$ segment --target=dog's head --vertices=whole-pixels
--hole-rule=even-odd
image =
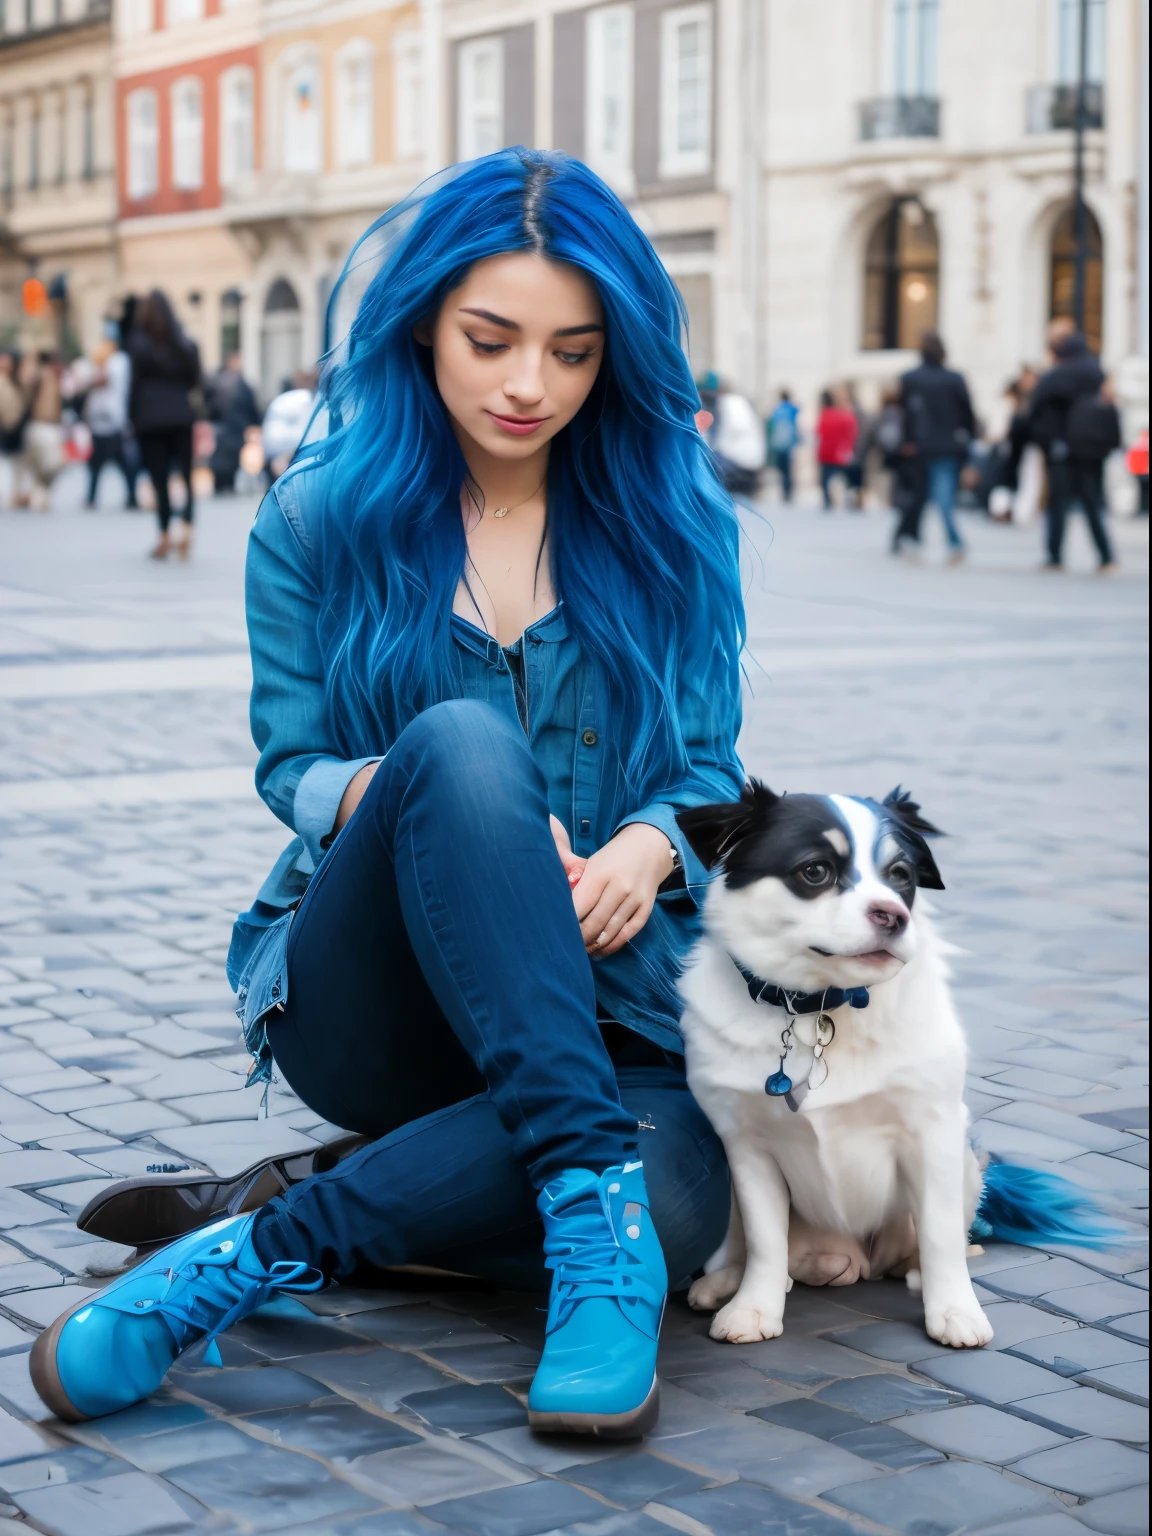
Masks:
[[[722,866],[723,874],[708,898],[707,919],[710,931],[739,961],[763,979],[795,991],[872,985],[892,978],[916,952],[912,910],[917,887],[943,889],[943,883],[925,837],[938,833],[909,795],[897,787],[883,800],[804,794],[779,796],[757,780],[750,780],[738,801],[702,806],[678,813],[677,820],[693,849],[707,868]]]

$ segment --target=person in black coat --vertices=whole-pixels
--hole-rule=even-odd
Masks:
[[[960,373],[945,366],[946,353],[942,340],[935,332],[926,332],[921,341],[921,364],[902,377],[899,403],[904,413],[907,455],[917,459],[919,496],[901,515],[893,540],[893,553],[898,553],[906,539],[919,544],[921,511],[928,500],[936,504],[944,522],[951,564],[964,560],[964,544],[956,524],[954,510],[961,468],[967,456],[976,426],[967,384]]]
[[[194,411],[189,392],[200,384],[200,363],[197,345],[184,334],[165,295],[156,289],[136,305],[126,347],[132,366],[130,414],[144,467],[154,487],[161,537],[151,555],[163,560],[172,548],[169,529],[173,514],[168,489],[169,474],[175,470],[186,483],[185,507],[175,515],[185,524],[185,537],[175,545],[184,559],[190,551],[193,508],[191,476]]]
[[[260,425],[262,418],[253,390],[243,375],[241,353],[234,352],[229,354],[222,369],[210,381],[208,392],[210,418],[215,425],[215,443],[209,466],[213,473],[217,495],[233,491],[247,428]]]
[[[1054,325],[1050,337],[1054,365],[1040,377],[1030,401],[1027,423],[1027,435],[1045,454],[1048,475],[1047,544],[1046,570],[1063,570],[1063,542],[1069,509],[1078,502],[1084,509],[1103,573],[1114,569],[1114,557],[1104,521],[1103,468],[1109,446],[1119,441],[1118,428],[1111,426],[1116,409],[1101,399],[1105,381],[1101,367],[1082,335],[1064,325]],[[1090,439],[1093,417],[1105,417],[1106,433],[1099,452]]]

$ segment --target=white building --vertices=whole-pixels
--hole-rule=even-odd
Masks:
[[[986,411],[1022,361],[1042,359],[1045,322],[1072,307],[1073,118],[1079,59],[1079,0],[822,0],[816,5],[767,0],[763,220],[759,346],[750,385],[764,401],[786,383],[806,402],[831,379],[888,379],[907,365],[921,330],[938,328]],[[1088,0],[1088,77],[1087,199],[1093,253],[1087,273],[1087,330],[1113,370],[1134,354],[1146,355],[1147,221],[1137,215],[1147,185],[1139,148],[1147,127],[1147,0]]]

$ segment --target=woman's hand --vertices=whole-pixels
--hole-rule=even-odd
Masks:
[[[659,886],[673,871],[672,843],[659,829],[645,823],[630,823],[591,857],[581,862],[568,848],[566,859],[555,824],[553,830],[572,885],[575,907],[587,951],[596,959],[617,952],[643,928],[651,913]],[[574,878],[568,860],[584,865]]]

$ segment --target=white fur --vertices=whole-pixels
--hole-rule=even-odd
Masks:
[[[858,884],[805,901],[772,876],[735,891],[717,879],[705,903],[705,935],[693,953],[681,983],[688,1077],[691,1089],[723,1140],[733,1178],[732,1221],[727,1239],[690,1292],[692,1305],[715,1312],[711,1336],[743,1343],[780,1334],[790,1267],[794,1278],[845,1284],[861,1275],[901,1272],[912,1290],[922,1286],[927,1331],[934,1339],[960,1348],[988,1344],[993,1332],[973,1292],[966,1265],[967,1234],[980,1193],[981,1174],[967,1139],[968,1116],[962,1100],[967,1049],[949,992],[945,950],[918,895],[908,928],[888,945],[890,958],[862,957],[878,943],[868,906],[895,898],[871,859],[877,819],[865,805],[836,797],[834,802],[852,831]],[[834,1010],[835,1038],[826,1053],[828,1079],[801,1100],[798,1112],[765,1092],[765,1080],[778,1068],[785,1011],[752,1000],[732,957],[760,977],[795,991],[864,985],[871,989],[868,1008]],[[785,1069],[794,1082],[805,1082],[813,1057],[815,1015],[799,1016]]]

